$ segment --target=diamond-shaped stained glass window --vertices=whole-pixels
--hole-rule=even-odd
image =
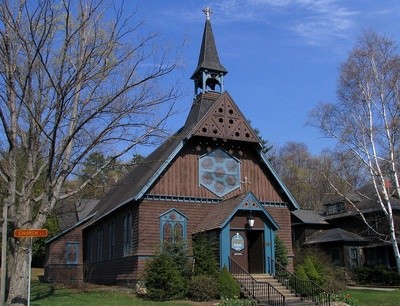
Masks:
[[[203,186],[215,194],[221,197],[240,187],[240,162],[235,158],[223,150],[221,149],[217,149],[200,157],[199,162],[199,176],[200,185]]]

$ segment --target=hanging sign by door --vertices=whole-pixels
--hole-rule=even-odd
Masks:
[[[232,237],[231,241],[231,245],[232,249],[238,252],[244,249],[244,238],[238,233],[237,233]]]

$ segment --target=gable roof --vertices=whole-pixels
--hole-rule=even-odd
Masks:
[[[258,144],[261,142],[258,136],[250,126],[246,119],[234,102],[229,93],[225,92],[224,94],[220,95],[218,99],[212,104],[204,115],[196,124],[191,132],[191,136],[197,136],[214,137],[232,140],[236,140],[248,142],[252,142]]]
[[[328,225],[328,221],[327,223],[322,216],[316,212],[312,210],[299,209],[291,212],[291,214],[295,217],[303,224],[319,224]]]
[[[243,193],[221,202],[212,209],[208,215],[196,228],[195,233],[215,229],[220,229],[225,227],[227,223],[231,220],[233,216],[238,210],[261,211],[265,217],[269,220],[274,230],[278,230],[280,227],[273,218],[262,206],[253,193],[249,192],[247,193]]]
[[[70,232],[81,225],[82,225],[86,222],[88,222],[93,216],[94,218],[94,213],[88,215],[84,218],[78,221],[77,223],[70,227],[65,229],[54,236],[45,241],[46,244],[50,243],[55,240],[64,235]]]
[[[74,226],[78,222],[84,219],[91,214],[93,210],[100,201],[96,199],[76,199],[73,197],[60,202],[60,206],[56,207],[56,212],[59,226],[62,231]]]
[[[44,243],[49,243],[54,240],[73,230],[74,229],[79,226],[90,220],[95,214],[93,210],[100,201],[96,199],[85,199],[75,200],[70,198],[62,203],[63,204],[57,210],[58,220],[60,231],[54,236],[49,238]]]
[[[224,103],[228,100],[233,109],[239,109],[227,92],[220,94],[213,92],[200,94],[193,103],[187,119],[185,125],[168,139],[140,163],[134,167],[124,176],[117,183],[100,201],[94,211],[96,214],[89,225],[93,223],[124,205],[132,201],[137,201],[141,198],[180,151],[191,137],[197,136],[195,127],[207,117],[215,108],[215,104]],[[289,200],[289,204],[294,210],[300,207],[261,150],[262,145],[257,143],[258,151],[260,155],[262,162],[272,174],[272,178],[277,182],[280,188]],[[227,135],[216,135],[215,138],[223,138]],[[255,134],[251,127],[248,126],[250,133]],[[240,136],[235,140],[241,140]],[[256,143],[253,139],[251,142]]]
[[[372,184],[368,184],[352,193],[346,194],[345,196],[339,195],[335,196],[324,204],[326,207],[332,204],[343,203],[347,203],[345,211],[339,213],[331,214],[324,216],[324,220],[330,220],[340,218],[351,217],[349,216],[359,215],[358,211],[348,203],[348,200],[352,202],[357,208],[360,212],[365,214],[374,212],[383,211],[378,201],[378,196],[374,186]],[[400,211],[400,199],[393,196],[390,196],[391,207],[393,211]],[[384,196],[381,194],[382,198]]]
[[[129,202],[139,200],[167,166],[183,147],[184,143],[190,138],[190,132],[193,127],[204,115],[210,107],[221,94],[201,94],[194,102],[186,122],[184,126],[157,148],[140,163],[135,166],[118,181],[100,201],[96,209],[96,215],[92,222],[94,222]]]
[[[365,244],[369,242],[369,240],[357,234],[344,230],[340,228],[333,228],[335,229],[323,230],[319,231],[315,233],[307,239],[304,243],[305,245],[318,244],[333,242],[346,242],[361,243],[365,243]]]

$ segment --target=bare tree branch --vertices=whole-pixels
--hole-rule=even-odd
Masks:
[[[373,186],[376,196],[376,202],[379,206],[389,225],[389,230],[386,234],[390,239],[396,259],[397,268],[400,275],[400,255],[396,233],[395,218],[393,211],[393,197],[399,198],[400,194],[399,181],[399,154],[400,148],[397,140],[400,129],[400,101],[399,97],[400,57],[393,41],[389,40],[374,33],[365,33],[342,66],[338,89],[338,102],[334,104],[323,103],[312,112],[310,124],[316,126],[327,136],[334,138],[338,141],[338,150],[350,152],[363,166],[368,175],[369,183]],[[385,184],[389,179],[395,187],[393,191],[389,191]],[[358,210],[365,223],[371,228],[362,212]],[[357,203],[352,204],[357,210]]]
[[[160,140],[165,134],[164,128],[165,122],[173,113],[174,102],[179,90],[173,86],[166,89],[161,85],[177,67],[177,60],[164,49],[156,47],[158,37],[153,34],[144,35],[142,20],[135,21],[135,14],[129,18],[124,17],[125,10],[118,4],[111,1],[77,0],[53,1],[4,0],[0,8],[0,179],[6,193],[3,205],[9,205],[9,216],[15,220],[13,228],[42,227],[58,202],[78,193],[106,168],[111,161],[123,156],[139,145],[149,144]],[[72,189],[65,191],[65,183],[79,168],[90,154],[105,149],[112,151],[111,159],[94,173]],[[13,245],[15,262],[12,270],[17,271],[11,278],[9,300],[20,294],[27,285],[22,276],[27,269],[22,248],[27,248],[26,244]]]

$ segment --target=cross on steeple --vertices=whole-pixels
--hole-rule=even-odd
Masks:
[[[210,15],[211,17],[212,12],[210,8],[211,7],[205,7],[205,9],[203,9],[203,11],[206,15],[206,19],[209,20],[210,20]]]
[[[244,181],[241,181],[241,183],[244,187],[244,191],[247,192],[248,190],[248,185],[252,185],[251,184],[248,179],[246,175],[244,178]]]

